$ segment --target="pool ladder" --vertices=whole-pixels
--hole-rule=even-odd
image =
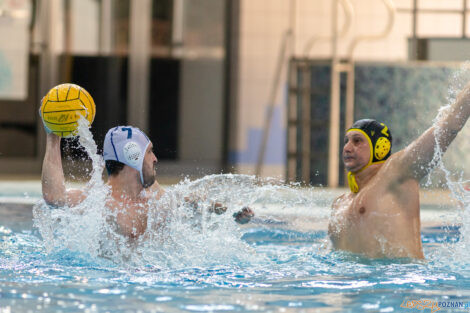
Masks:
[[[309,184],[311,180],[311,172],[310,163],[312,158],[310,136],[312,129],[312,124],[310,111],[311,107],[311,85],[310,81],[311,75],[310,69],[311,65],[308,61],[308,55],[314,45],[322,41],[331,41],[332,52],[331,65],[330,109],[329,120],[328,168],[327,183],[329,187],[338,187],[339,183],[340,127],[340,99],[341,95],[340,84],[341,73],[347,74],[346,89],[346,114],[345,128],[353,124],[354,114],[354,53],[358,45],[363,42],[382,39],[387,37],[391,31],[395,20],[396,9],[392,0],[382,0],[387,10],[388,19],[384,29],[379,33],[371,35],[363,35],[354,37],[348,48],[347,57],[342,61],[338,55],[338,39],[346,36],[355,17],[355,12],[350,0],[332,0],[332,37],[313,37],[307,41],[304,50],[304,61],[297,61],[302,86],[297,86],[297,73],[291,63],[289,77],[289,95],[288,116],[286,181],[299,181]],[[301,123],[301,156],[299,160],[297,149],[292,147],[292,143],[297,144],[296,136],[291,134],[290,127]],[[341,4],[345,14],[345,21],[339,33],[337,28],[338,14],[338,4]],[[301,110],[301,118],[295,112],[299,113],[295,107],[300,94]],[[300,177],[296,174],[300,171]]]

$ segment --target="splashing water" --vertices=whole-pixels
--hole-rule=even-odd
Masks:
[[[185,180],[174,186],[168,188],[162,199],[150,201],[146,232],[136,240],[130,240],[119,233],[110,221],[116,220],[116,211],[110,210],[106,205],[110,195],[110,188],[102,180],[104,162],[101,156],[97,154],[97,147],[89,130],[88,122],[84,118],[79,120],[79,142],[85,149],[92,161],[93,167],[90,180],[86,187],[86,199],[77,207],[49,209],[43,202],[34,207],[35,225],[39,230],[44,240],[45,247],[48,252],[64,249],[85,253],[94,257],[105,257],[116,263],[128,266],[158,268],[179,268],[191,266],[209,266],[217,264],[260,264],[271,258],[260,252],[255,253],[252,247],[241,237],[247,234],[234,222],[232,214],[246,206],[254,208],[257,216],[264,216],[266,220],[281,224],[283,220],[276,220],[276,211],[282,213],[284,219],[288,216],[295,217],[302,210],[301,219],[305,218],[305,212],[311,212],[313,218],[324,219],[329,215],[330,197],[318,197],[318,191],[313,188],[305,190],[289,185],[245,175],[211,175],[195,181]],[[452,181],[451,174],[442,161],[443,153],[438,144],[433,161],[434,166],[444,172],[449,187],[454,197],[460,201],[465,209],[461,213],[463,225],[461,231],[462,237],[458,244],[452,247],[452,254],[459,254],[458,261],[468,257],[465,248],[470,245],[467,225],[470,221],[469,204],[469,192],[464,189],[465,180]],[[453,102],[469,71],[463,70],[455,76],[455,90],[450,90],[449,103]],[[208,208],[215,202],[222,202],[228,209],[225,214],[217,215],[209,213]],[[184,200],[187,195],[198,199],[197,209]],[[315,253],[325,254],[328,238],[316,249]],[[434,123],[449,109],[450,105],[442,107]],[[436,127],[435,134],[437,144],[441,130]]]
[[[244,175],[212,175],[193,181],[186,180],[168,188],[162,199],[150,201],[146,233],[133,242],[119,234],[110,222],[117,215],[106,206],[111,190],[102,180],[103,163],[87,125],[79,123],[80,142],[94,163],[91,178],[85,188],[86,198],[80,205],[72,208],[50,208],[42,201],[34,207],[34,223],[43,238],[41,242],[31,230],[20,234],[0,225],[0,280],[8,283],[0,286],[4,304],[25,303],[23,311],[36,311],[40,305],[49,311],[85,309],[92,311],[126,312],[135,310],[137,304],[150,311],[219,311],[228,310],[244,312],[271,311],[325,310],[358,312],[370,310],[384,312],[400,311],[400,304],[405,300],[432,298],[438,301],[456,300],[467,301],[470,296],[470,273],[465,269],[469,264],[468,248],[469,194],[464,188],[465,180],[461,177],[456,180],[441,160],[442,153],[436,153],[437,169],[446,172],[447,183],[455,198],[463,204],[461,215],[463,226],[448,233],[423,228],[422,236],[425,255],[430,261],[372,260],[345,252],[329,250],[324,226],[333,197],[332,192],[313,188],[305,189]],[[232,214],[245,206],[253,208],[259,220],[245,228],[235,224]],[[210,214],[207,209],[215,200],[229,207],[223,215]],[[196,208],[183,200],[187,195],[198,199]],[[311,229],[316,220],[324,224],[318,229]]]
[[[34,220],[34,224],[39,230],[44,240],[46,251],[50,252],[58,250],[67,249],[89,254],[93,256],[99,256],[99,244],[106,226],[106,216],[110,213],[105,206],[105,201],[109,194],[109,188],[102,182],[101,175],[105,163],[97,153],[97,147],[89,130],[89,123],[85,118],[81,117],[78,121],[78,133],[80,137],[79,141],[86,151],[92,160],[93,165],[93,169],[90,181],[85,189],[86,197],[84,201],[74,208],[64,207],[51,209],[42,201],[33,208]]]
[[[446,167],[443,161],[444,152],[440,146],[440,139],[443,135],[443,131],[438,122],[451,111],[451,105],[455,102],[460,91],[467,85],[470,80],[470,62],[466,62],[459,70],[455,72],[451,80],[448,99],[448,104],[441,107],[436,117],[433,121],[436,147],[430,167],[435,168],[443,173],[445,178],[445,182],[452,196],[461,208],[459,212],[459,220],[452,224],[456,225],[461,224],[460,231],[460,240],[455,244],[449,244],[436,256],[439,258],[446,254],[452,261],[453,266],[460,268],[467,265],[470,255],[470,228],[470,190],[466,189],[470,184],[470,180],[464,180],[462,172],[456,179],[454,173]],[[431,185],[431,175],[428,175],[426,185]],[[466,157],[459,161],[466,162]],[[467,147],[459,145],[463,150]],[[460,134],[461,137],[465,137],[465,134]],[[463,153],[468,156],[468,151]],[[459,139],[458,135],[455,141]],[[468,136],[466,140],[468,144]]]
[[[136,240],[130,240],[119,233],[110,221],[116,220],[116,210],[110,210],[106,204],[110,197],[110,187],[101,180],[104,164],[102,157],[97,154],[97,147],[89,130],[88,122],[82,118],[79,122],[78,133],[80,137],[79,142],[85,149],[92,161],[93,167],[90,180],[85,187],[86,199],[77,206],[50,209],[43,201],[34,207],[34,222],[43,237],[46,251],[51,252],[65,249],[87,254],[96,257],[104,257],[124,266],[159,268],[178,268],[190,266],[209,266],[217,264],[253,264],[266,261],[264,254],[255,253],[253,248],[242,239],[244,233],[231,215],[246,206],[255,208],[257,216],[263,216],[263,212],[268,214],[268,221],[279,224],[283,222],[273,219],[276,210],[285,214],[288,210],[293,217],[299,210],[310,210],[315,218],[319,216],[325,218],[328,213],[324,210],[315,211],[328,205],[323,198],[316,199],[313,195],[314,189],[302,190],[296,187],[283,185],[276,181],[259,179],[253,176],[241,175],[211,175],[195,181],[185,180],[174,186],[169,187],[160,200],[150,200],[146,232]],[[228,209],[225,214],[217,215],[209,212],[208,208],[215,202],[223,203]],[[197,207],[183,199],[188,196],[197,199]]]

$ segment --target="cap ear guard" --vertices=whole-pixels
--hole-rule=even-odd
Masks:
[[[381,160],[385,158],[389,153],[391,148],[391,144],[390,140],[384,137],[381,137],[377,139],[374,149],[374,155],[376,159],[380,161]]]
[[[131,141],[130,141],[126,143],[126,144],[123,148],[123,154],[127,163],[128,164],[137,167],[139,166],[141,155],[142,157],[142,152],[140,147],[137,142]]]

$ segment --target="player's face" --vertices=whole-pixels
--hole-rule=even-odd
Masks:
[[[158,161],[153,151],[153,145],[151,142],[145,153],[142,170],[143,178],[144,182],[143,187],[145,188],[149,187],[154,184],[154,183],[156,179],[156,165]]]
[[[360,170],[368,164],[370,156],[370,146],[368,141],[364,134],[358,131],[350,131],[346,133],[345,138],[342,157],[343,157],[343,162],[347,171],[356,172]]]

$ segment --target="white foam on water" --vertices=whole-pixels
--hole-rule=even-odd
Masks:
[[[86,253],[94,257],[104,257],[110,259],[115,263],[139,267],[164,268],[194,267],[221,264],[237,264],[267,262],[266,258],[241,239],[244,233],[242,228],[234,222],[232,214],[246,206],[256,209],[257,214],[269,218],[277,215],[326,220],[330,213],[331,195],[314,188],[303,189],[293,185],[286,185],[274,180],[264,180],[253,176],[228,174],[224,175],[212,175],[193,181],[185,180],[174,186],[168,188],[162,198],[149,203],[147,230],[139,239],[132,241],[118,233],[110,220],[116,219],[116,210],[111,210],[105,205],[110,196],[110,188],[101,180],[105,162],[97,152],[97,148],[85,119],[80,119],[79,124],[79,141],[91,159],[93,166],[90,180],[86,186],[86,199],[78,206],[71,208],[50,208],[41,200],[34,208],[35,225],[43,237],[46,250],[50,252],[65,249]],[[446,259],[445,264],[451,259],[457,264],[464,260],[466,265],[469,258],[470,234],[469,192],[464,189],[466,182],[461,175],[456,181],[455,174],[448,170],[442,161],[443,154],[438,144],[431,166],[445,173],[447,184],[454,198],[462,203],[460,218],[462,223],[460,243],[456,244],[449,244],[438,251],[436,255],[431,256],[432,260]],[[453,102],[468,73],[466,69],[455,75],[456,84],[450,92],[449,103]],[[228,209],[225,214],[217,215],[209,213],[208,208],[215,202],[223,203]],[[196,208],[183,199],[188,196],[198,199]],[[447,105],[442,107],[434,123],[451,107]],[[441,130],[436,128],[435,135],[437,145]]]
[[[450,243],[445,245],[431,258],[439,264],[450,265],[454,267],[465,267],[469,264],[470,256],[470,192],[464,188],[470,185],[470,180],[464,180],[464,172],[456,173],[448,169],[450,166],[443,161],[444,152],[440,146],[439,138],[444,133],[438,122],[451,111],[451,106],[456,100],[458,95],[470,80],[470,63],[467,62],[457,71],[454,74],[451,81],[448,99],[448,104],[441,107],[433,123],[435,127],[434,131],[436,146],[435,152],[430,167],[442,172],[445,178],[445,182],[451,193],[452,198],[456,200],[460,207],[456,218],[451,225],[454,226],[460,226],[460,239],[456,244]],[[466,126],[465,125],[461,132],[454,141],[463,140],[464,144],[457,144],[463,151],[464,157],[458,161],[468,165],[468,156],[469,152],[468,137],[464,134]],[[431,175],[429,175],[426,184],[431,185]],[[457,162],[457,160],[452,161]]]
[[[106,217],[111,212],[105,207],[106,199],[109,194],[109,188],[102,182],[101,175],[104,165],[104,161],[97,153],[97,148],[90,131],[88,121],[82,117],[78,121],[78,133],[80,137],[79,141],[86,151],[92,160],[93,168],[91,179],[84,190],[86,197],[84,201],[77,206],[72,208],[66,207],[50,208],[44,201],[40,201],[33,209],[34,219],[34,224],[39,230],[43,238],[46,250],[49,252],[65,249],[86,253],[97,257],[100,253],[100,243],[106,231]]]
[[[159,268],[175,268],[191,266],[195,267],[222,264],[250,264],[267,261],[263,255],[258,254],[242,239],[243,229],[234,221],[233,214],[246,206],[256,208],[267,214],[272,207],[279,214],[285,213],[294,214],[300,210],[304,211],[304,216],[327,218],[325,197],[319,196],[321,193],[312,188],[307,190],[284,184],[274,180],[265,180],[245,175],[211,175],[194,181],[184,180],[178,184],[168,188],[162,198],[150,201],[146,232],[136,240],[131,240],[119,234],[111,221],[116,219],[116,210],[111,210],[105,206],[110,196],[110,188],[101,180],[105,162],[99,154],[85,119],[80,119],[78,132],[80,144],[84,147],[92,161],[93,167],[90,180],[85,189],[87,198],[76,207],[49,208],[42,200],[34,208],[34,222],[43,237],[46,250],[50,252],[66,249],[85,253],[95,257],[105,257],[116,263],[128,266]],[[227,213],[219,215],[209,213],[208,208],[218,201],[227,207]],[[198,201],[196,206],[183,200],[188,196]]]

